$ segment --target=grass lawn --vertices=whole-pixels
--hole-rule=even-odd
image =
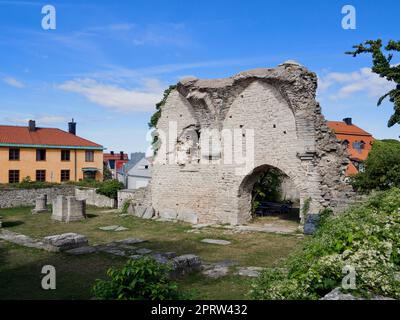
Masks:
[[[215,262],[230,259],[238,262],[240,266],[250,266],[271,267],[279,264],[303,238],[295,235],[282,235],[262,233],[249,233],[233,234],[230,230],[210,228],[204,230],[200,233],[187,233],[191,228],[189,224],[146,220],[130,216],[122,217],[117,213],[104,212],[104,209],[88,207],[88,220],[66,224],[51,221],[50,214],[31,215],[29,208],[0,209],[4,228],[36,238],[68,232],[74,232],[86,235],[90,244],[101,244],[132,237],[142,238],[149,241],[137,246],[162,252],[173,251],[179,254],[197,253],[204,262]],[[121,266],[127,259],[101,253],[80,256],[72,256],[61,253],[50,253],[35,249],[26,248],[1,241],[0,246],[0,299],[87,299],[91,297],[90,290],[95,279],[105,277],[106,270],[111,266]],[[185,290],[194,290],[198,299],[246,299],[246,294],[250,287],[250,279],[232,275],[213,280],[200,274],[194,274],[179,280],[179,286]],[[41,290],[41,267],[47,264],[55,266],[57,271],[57,289],[50,291]],[[231,245],[223,246],[201,243],[204,238],[222,239],[232,241]],[[97,228],[109,225],[122,225],[130,230],[120,232],[102,231]]]

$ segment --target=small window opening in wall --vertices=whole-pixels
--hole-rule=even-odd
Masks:
[[[284,134],[287,134],[287,131],[283,131]]]
[[[243,128],[243,125],[238,126],[241,128]]]
[[[230,115],[229,118],[232,118],[232,115]]]
[[[273,128],[276,128],[276,124],[273,124]]]
[[[243,132],[242,136],[245,137],[245,134]]]
[[[208,157],[208,161],[209,159],[211,161],[213,158],[210,154]]]
[[[184,115],[180,114],[180,118],[181,117]]]
[[[241,98],[244,98],[244,95],[241,95]]]

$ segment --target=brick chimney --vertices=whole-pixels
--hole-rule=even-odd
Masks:
[[[352,125],[352,118],[344,118],[343,121],[348,125]]]
[[[35,120],[29,120],[28,124],[28,128],[30,132],[34,132],[36,129],[36,124]]]
[[[74,135],[76,135],[76,121],[75,123],[73,118],[72,121],[68,123],[68,132]]]

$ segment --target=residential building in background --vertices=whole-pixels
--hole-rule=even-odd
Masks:
[[[0,125],[0,183],[17,183],[28,177],[33,181],[51,182],[58,183],[69,181],[78,181],[84,179],[91,179],[102,180],[103,176],[103,146],[83,138],[76,135],[76,124],[73,120],[68,123],[68,132],[57,128],[47,128],[37,127],[35,120],[30,120],[28,126],[16,126]]]
[[[118,180],[124,184],[127,189],[135,189],[147,186],[152,176],[151,162],[145,157],[145,153],[137,152],[131,154],[131,160],[122,167],[118,172]]]
[[[371,134],[360,128],[352,123],[352,118],[346,118],[341,121],[328,121],[327,124],[329,128],[333,130],[339,140],[341,140],[347,147],[351,162],[348,166],[346,173],[347,176],[355,175],[360,171],[364,171],[364,166],[363,161],[366,160],[371,149],[372,145],[375,140]]]
[[[117,179],[117,173],[122,167],[125,164],[129,161],[128,154],[125,154],[122,150],[118,153],[114,153],[114,151],[109,152],[111,153],[104,153],[103,156],[104,165],[111,171],[113,179]]]

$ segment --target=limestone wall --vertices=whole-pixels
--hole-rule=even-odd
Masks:
[[[274,69],[257,69],[243,72],[231,78],[210,80],[201,80],[193,78],[182,80],[168,97],[157,126],[161,143],[154,162],[151,190],[152,204],[157,214],[162,217],[205,223],[217,222],[221,223],[240,224],[250,220],[251,189],[259,176],[268,166],[278,168],[288,176],[299,193],[301,207],[306,199],[311,199],[309,214],[317,213],[328,206],[334,209],[351,197],[352,189],[345,181],[344,172],[349,159],[346,151],[326,125],[319,105],[315,99],[317,76],[304,67],[294,63],[285,63]],[[210,138],[204,134],[210,130],[216,131],[217,143],[212,142],[206,149],[204,142]],[[252,150],[252,160],[240,164],[240,159],[247,156],[247,150]]]
[[[73,186],[66,185],[64,186],[60,186],[48,188],[36,189],[0,189],[0,208],[7,208],[25,206],[31,206],[35,204],[35,199],[39,196],[45,194],[47,195],[48,203],[49,203],[59,195],[69,196],[73,196],[75,187]]]
[[[118,209],[122,209],[124,205],[124,203],[128,201],[131,203],[140,204],[144,206],[150,205],[151,198],[150,197],[150,189],[147,185],[147,187],[144,187],[136,189],[126,189],[118,191]]]
[[[92,205],[98,207],[111,208],[115,208],[117,205],[117,201],[114,199],[109,198],[103,195],[96,193],[96,188],[76,187],[75,190],[75,197],[79,200],[86,200],[86,204],[88,205]]]

